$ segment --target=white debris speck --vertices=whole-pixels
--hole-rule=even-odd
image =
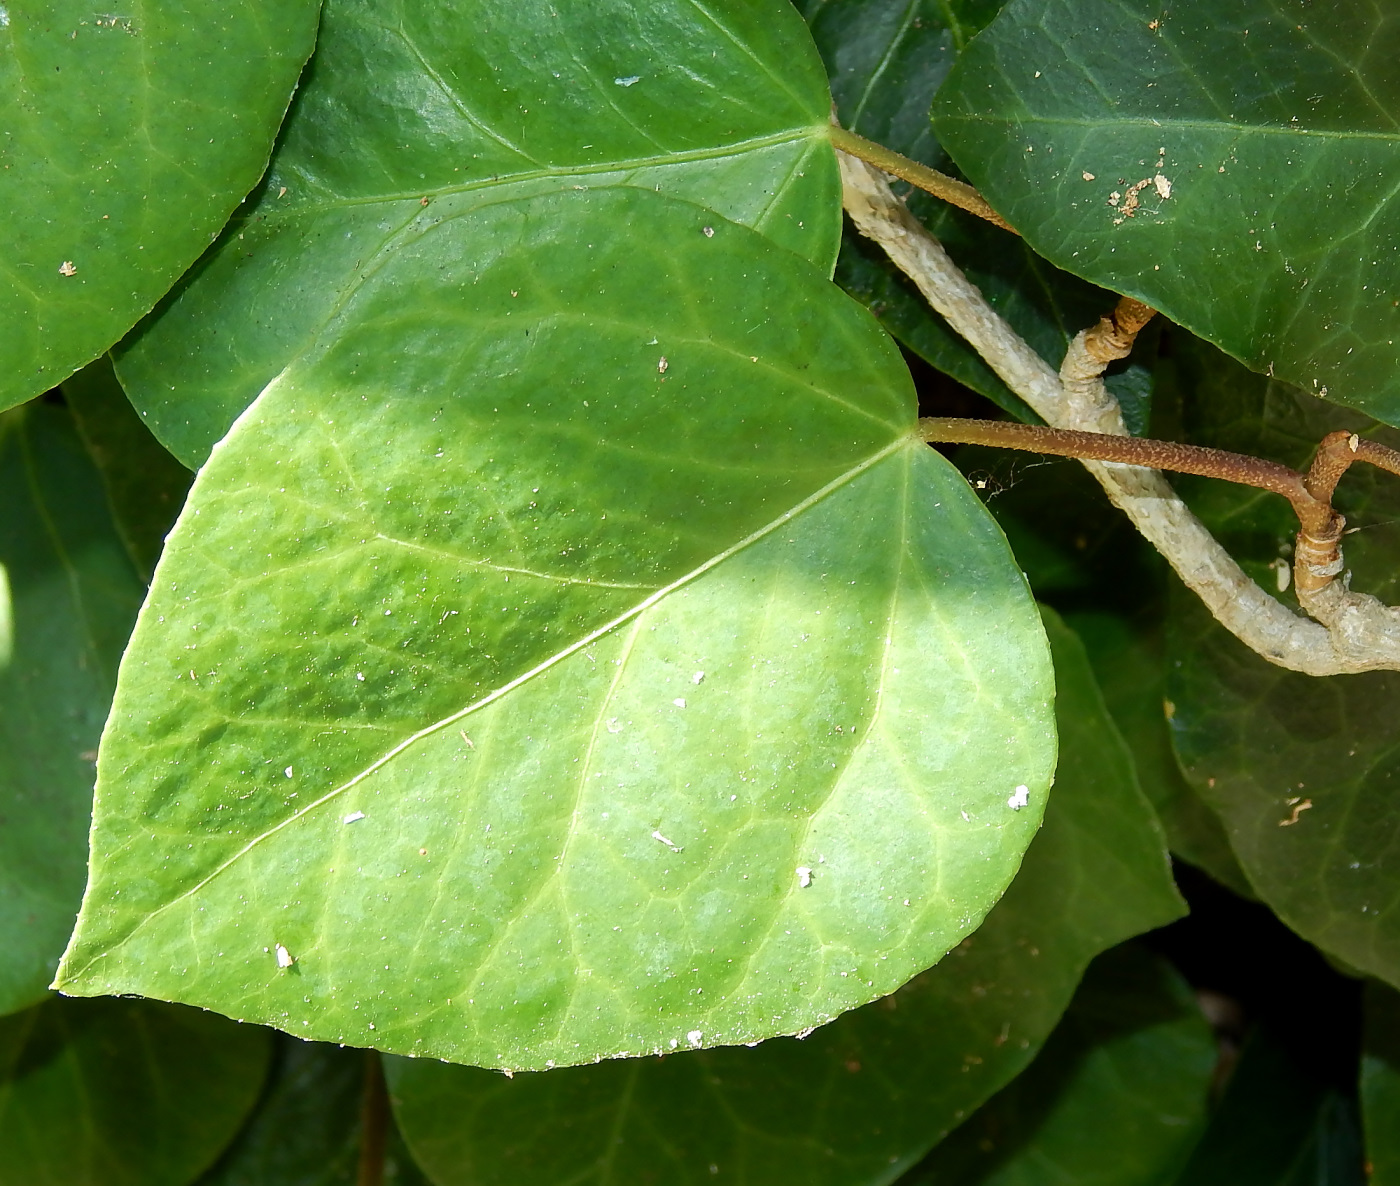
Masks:
[[[800,888],[807,888],[812,884],[813,878],[812,871],[809,867],[801,866],[795,870]]]
[[[1153,183],[1157,193],[1162,200],[1171,198],[1172,184],[1169,179],[1159,172],[1153,177]]]
[[[283,969],[291,967],[295,962],[294,958],[286,947],[278,942],[275,946],[276,959],[278,967]]]
[[[686,698],[677,698],[672,701],[673,705],[679,708],[685,708],[687,704]]]
[[[659,358],[657,369],[659,374],[665,374],[669,366],[668,359],[664,355]]]
[[[1027,806],[1029,802],[1029,787],[1023,784],[1016,787],[1014,793],[1007,801],[1008,806],[1014,810],[1019,810],[1023,807]]]
[[[687,1040],[692,1047],[698,1047],[702,1045],[703,1036],[703,1032],[699,1030],[694,1030],[687,1033]]]
[[[815,1030],[816,1026],[810,1026],[801,1030],[794,1034],[794,1037],[799,1040],[804,1040],[812,1034]]]
[[[676,845],[666,837],[658,830],[654,830],[651,834],[652,838],[677,852],[681,852],[681,847]]]
[[[364,682],[366,678],[363,672],[357,672],[356,677],[357,681]]]
[[[630,87],[640,81],[641,76],[636,76],[620,77],[614,79],[615,85],[623,87]]]
[[[0,28],[8,27],[10,20],[7,10],[0,6]]]
[[[674,1039],[669,1039],[669,1047],[672,1049],[676,1049],[679,1045],[678,1040]]]
[[[692,677],[692,683],[698,685],[703,682],[705,675],[705,671],[696,671]]]
[[[358,810],[346,815],[343,819],[343,824],[349,824],[357,821],[366,818],[365,813]]]
[[[59,274],[66,277],[70,277],[76,274],[77,270],[75,265],[72,261],[63,261],[58,268]]]
[[[294,773],[294,769],[293,766],[289,766],[284,770],[284,774],[286,778],[291,779]]]
[[[714,228],[710,226],[706,226],[702,228],[702,233],[708,238],[712,238],[715,233]]]

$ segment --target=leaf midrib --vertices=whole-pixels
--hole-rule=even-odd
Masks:
[[[294,205],[263,215],[258,221],[266,226],[332,210],[397,203],[453,196],[499,186],[516,185],[541,180],[603,175],[669,165],[715,160],[797,141],[827,139],[825,125],[806,125],[770,135],[708,147],[598,163],[548,167],[496,175],[462,183],[391,194],[379,194],[356,197],[346,196]],[[249,211],[248,222],[257,217],[261,211]]]
[[[263,842],[359,784],[418,743],[451,726],[500,699],[637,616],[722,563],[768,536],[903,448],[922,444],[910,429],[898,434],[891,442],[747,536],[637,603],[631,608],[471,704],[407,737],[352,777],[248,841],[240,849],[194,885],[140,918],[120,939],[106,943],[101,951],[91,954],[80,969],[60,968],[54,987],[73,985],[87,973],[97,962],[121,948],[164,912],[191,898]]]

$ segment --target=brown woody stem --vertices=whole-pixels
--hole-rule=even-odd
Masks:
[[[954,418],[925,418],[918,421],[921,439],[931,442],[982,444],[1059,456],[1139,466],[1227,480],[1280,494],[1289,500],[1300,521],[1296,570],[1296,578],[1304,589],[1329,582],[1340,562],[1337,547],[1345,521],[1330,507],[1330,486],[1325,497],[1318,498],[1302,475],[1282,464],[1222,450],[1180,443],[1015,423]],[[1328,437],[1323,446],[1341,436],[1342,446],[1353,461],[1360,455],[1345,440],[1350,434],[1340,433]],[[1326,476],[1336,467],[1332,447],[1323,466]],[[1322,448],[1314,470],[1324,461]],[[1384,449],[1399,463],[1400,455]]]
[[[904,156],[897,152],[834,124],[829,129],[830,139],[835,147],[925,191],[1013,233],[1019,233],[994,210],[974,187]]]

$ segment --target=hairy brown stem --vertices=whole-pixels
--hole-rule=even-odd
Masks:
[[[364,1083],[361,1106],[361,1121],[358,1170],[356,1180],[357,1186],[382,1186],[384,1175],[387,1132],[389,1121],[389,1105],[381,1058],[377,1051],[370,1050],[366,1052]]]
[[[835,147],[931,194],[1013,233],[1019,233],[994,210],[974,187],[832,123],[830,130],[830,138]]]

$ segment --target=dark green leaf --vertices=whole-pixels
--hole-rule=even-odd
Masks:
[[[184,1186],[217,1156],[253,1105],[266,1072],[270,1044],[268,1031],[234,1024],[212,1014],[158,1003],[126,1000],[77,1001],[53,998],[31,1010],[0,1019],[0,1186]]]
[[[1288,0],[1243,0],[1225,7],[1207,0],[1179,0],[1166,9],[1158,0],[1011,0],[986,32],[969,46],[939,94],[934,113],[939,138],[998,210],[1050,261],[1088,279],[1142,299],[1249,364],[1391,421],[1400,422],[1400,317],[1392,282],[1400,247],[1400,74],[1391,67],[1400,49],[1400,28],[1381,7]]]
[[[1000,1],[956,5],[938,0],[864,0],[841,3],[811,0],[801,7],[826,62],[839,117],[847,127],[935,168],[953,167],[934,135],[927,114],[935,93],[966,42],[994,16]],[[1113,308],[1113,296],[1049,265],[1011,234],[915,190],[909,196],[910,207],[935,233],[999,311],[1045,357],[1058,362],[1073,336]],[[930,306],[878,248],[847,229],[835,278],[845,289],[871,308],[891,332],[927,361],[1024,420],[1039,420]],[[1133,432],[1145,425],[1150,356],[1156,345],[1148,336],[1131,365],[1115,366],[1108,381],[1123,402]]]
[[[1110,713],[1132,750],[1139,782],[1162,822],[1172,852],[1202,869],[1241,896],[1254,896],[1235,858],[1221,822],[1181,774],[1174,752],[1164,708],[1165,660],[1158,629],[1143,622],[1098,610],[1069,614],[1068,621],[1084,641]]]
[[[112,525],[99,479],[63,407],[41,403],[0,416],[0,1015],[40,1001],[74,922],[82,892],[97,745],[116,681],[116,668],[141,599],[142,589]]]
[[[1266,1027],[1249,1036],[1208,1128],[1175,1183],[1179,1186],[1363,1186],[1362,1160],[1355,1102],[1298,1065],[1278,1038]],[[1374,1179],[1374,1186],[1386,1186],[1382,1179]]]
[[[1013,875],[1043,809],[1053,755],[1049,660],[1039,620],[1002,537],[953,468],[913,438],[913,394],[900,356],[876,324],[804,259],[706,210],[642,189],[619,187],[502,202],[469,216],[496,255],[426,244],[388,260],[340,317],[338,337],[281,374],[202,470],[164,555],[126,663],[100,765],[92,883],[61,981],[80,994],[133,991],[205,1005],[312,1037],[519,1069],[794,1033],[893,990],[972,931]],[[279,970],[279,943],[297,963]]]
[[[321,1043],[308,1043],[277,1035],[271,1073],[261,1099],[246,1125],[216,1164],[199,1179],[197,1186],[356,1186],[361,1158],[362,1118],[367,1060],[379,1058],[375,1053]],[[383,1177],[384,1186],[411,1186],[426,1182],[405,1149],[391,1123]]]
[[[1096,959],[1061,1023],[1032,1066],[937,1148],[920,1168],[900,1181],[910,1186],[1040,1186],[1051,1181],[1087,1186],[1161,1186],[1172,1181],[1204,1128],[1210,1079],[1216,1062],[1216,1044],[1189,988],[1167,963],[1132,945]]]
[[[1367,985],[1365,1035],[1360,1086],[1365,1135],[1366,1159],[1370,1166],[1370,1182],[1375,1186],[1391,1186],[1400,1181],[1400,995],[1388,987],[1373,983]]]
[[[1273,666],[1234,640],[1183,592],[1175,605],[1168,697],[1173,704],[1173,737],[1187,777],[1224,822],[1235,854],[1257,894],[1304,937],[1355,967],[1400,985],[1400,917],[1393,908],[1400,885],[1400,854],[1392,845],[1400,761],[1395,741],[1400,710],[1400,673],[1382,672],[1318,679]],[[1194,441],[1302,464],[1325,430],[1347,428],[1396,442],[1396,434],[1284,384],[1251,375],[1218,353],[1179,334],[1173,353],[1185,428]],[[1277,565],[1288,555],[1296,523],[1282,498],[1229,484],[1183,479],[1178,484],[1200,516],[1256,579],[1272,587]],[[1394,602],[1400,589],[1400,479],[1359,465],[1344,479],[1336,500],[1358,531],[1344,540],[1354,586]]]
[[[116,378],[109,358],[105,355],[64,381],[62,390],[83,439],[102,476],[117,529],[143,579],[149,580],[164,544],[165,536],[173,525],[192,481],[192,474],[156,441],[129,403]]]
[[[727,1049],[517,1076],[510,1082],[488,1071],[395,1059],[389,1064],[398,1117],[419,1158],[440,1184],[631,1183],[701,1183],[712,1178],[758,1186],[848,1186],[887,1181],[1025,1066],[1059,1017],[1091,955],[1180,914],[1159,832],[1132,778],[1130,763],[1107,720],[1078,641],[1051,613],[1046,622],[1055,656],[1062,759],[1044,825],[1013,884],[974,936],[893,996],[846,1015],[803,1040],[774,1039],[752,1050]]]
[[[493,208],[543,192],[637,186],[697,201],[830,268],[839,237],[839,181],[825,131],[830,101],[821,65],[801,22],[786,0],[725,0],[703,6],[686,0],[595,0],[559,5],[542,0],[475,0],[459,4],[411,5],[399,0],[328,0],[318,49],[264,185],[188,282],[117,359],[122,383],[157,435],[184,462],[195,467],[262,388],[312,344],[366,283],[412,258],[430,276],[438,259],[488,257],[501,249]],[[651,237],[653,229],[636,222],[625,228],[636,238]]]
[[[52,387],[112,345],[163,295],[209,243],[262,172],[296,80],[313,46],[319,4],[314,0],[237,0],[210,6],[159,0],[125,8],[126,15],[96,12],[86,0],[18,0],[0,11],[6,51],[0,58],[0,105],[5,135],[0,150],[0,246],[6,276],[0,283],[0,408],[10,407]]]

